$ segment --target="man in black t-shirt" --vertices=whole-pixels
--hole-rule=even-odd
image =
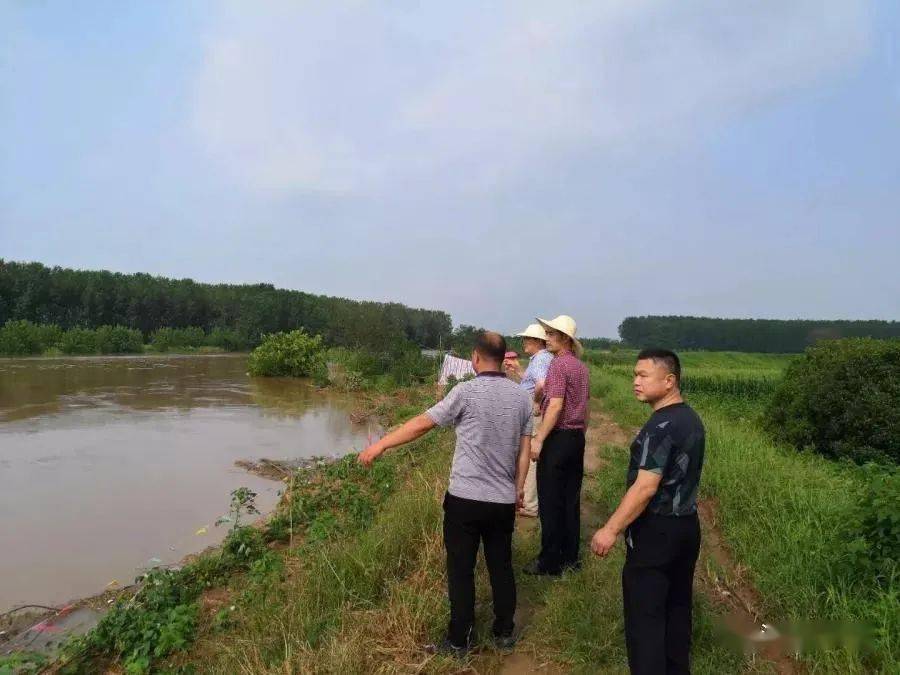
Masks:
[[[700,531],[696,500],[704,458],[705,432],[699,415],[683,401],[680,391],[681,366],[677,355],[668,350],[646,349],[639,354],[634,373],[634,392],[637,399],[651,405],[654,412],[632,443],[626,482],[628,491],[611,517],[594,535],[591,546],[593,553],[605,557],[621,532],[626,536],[626,560],[622,575],[626,643],[630,670],[634,674],[690,673],[691,612],[693,575],[700,547]]]

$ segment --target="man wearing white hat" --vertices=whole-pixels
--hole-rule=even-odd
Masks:
[[[535,418],[534,425],[535,431],[540,423],[540,402],[542,401],[544,384],[553,356],[546,348],[546,335],[543,327],[538,322],[530,325],[516,336],[523,338],[523,350],[530,358],[528,366],[523,374],[517,361],[507,363],[507,372],[520,380],[520,387],[527,391],[533,402]],[[538,514],[538,498],[535,461],[531,461],[524,487],[524,498],[519,514],[535,518]]]
[[[537,461],[537,485],[540,504],[541,538],[541,553],[525,570],[526,574],[559,575],[563,570],[579,568],[580,504],[589,393],[589,371],[580,358],[584,350],[576,337],[576,322],[571,316],[561,315],[551,320],[537,319],[546,332],[548,350],[554,355],[545,381],[541,406],[542,422],[532,441],[531,458]]]

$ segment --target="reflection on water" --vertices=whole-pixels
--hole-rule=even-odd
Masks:
[[[210,525],[227,509],[229,491],[243,484],[259,492],[258,503],[263,510],[273,507],[280,485],[248,474],[232,466],[235,459],[281,458],[341,454],[364,447],[371,429],[349,422],[350,399],[318,392],[302,380],[249,379],[244,356],[219,356],[44,359],[0,359],[0,610],[21,602],[54,603],[100,591],[112,579],[128,584],[148,560],[159,559],[168,564],[216,542],[223,533]],[[194,534],[206,525],[208,534]]]

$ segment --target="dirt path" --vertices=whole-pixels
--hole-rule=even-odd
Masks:
[[[700,499],[698,503],[702,527],[703,540],[701,558],[698,562],[696,578],[699,589],[716,605],[724,610],[726,626],[731,632],[744,640],[748,651],[754,651],[764,659],[772,662],[777,673],[788,675],[805,672],[798,661],[790,656],[790,646],[767,626],[762,609],[762,596],[746,577],[746,569],[736,562],[724,538],[719,525],[717,504],[714,499]]]
[[[608,444],[625,445],[630,441],[628,434],[600,409],[599,403],[594,400],[587,434],[584,461],[585,476],[589,476],[601,470],[607,463],[599,454],[600,448]],[[504,657],[499,671],[500,675],[560,675],[567,672],[557,664],[541,659],[534,653],[525,649],[518,649]],[[581,502],[582,532],[593,531],[600,517],[599,508],[595,502],[583,498]],[[537,608],[533,598],[523,596],[520,600],[517,610],[516,623],[520,630],[526,631]],[[537,519],[521,518],[517,522],[517,528],[526,532],[540,528]]]

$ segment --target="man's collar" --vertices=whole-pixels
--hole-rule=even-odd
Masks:
[[[482,371],[475,376],[478,377],[506,377],[506,374],[500,371]]]

